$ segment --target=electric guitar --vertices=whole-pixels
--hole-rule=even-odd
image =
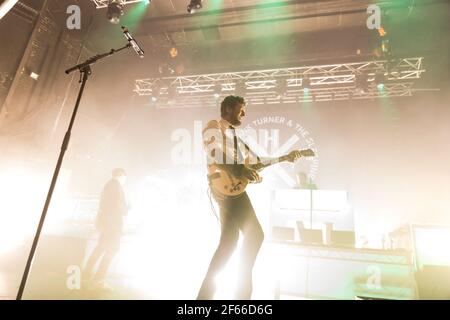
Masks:
[[[208,177],[212,191],[221,196],[232,197],[238,196],[244,192],[248,184],[253,182],[243,176],[239,177],[234,176],[228,171],[213,164],[209,168],[209,172]],[[311,157],[315,156],[313,150],[309,149],[303,150],[295,150],[284,156],[279,157],[267,162],[261,162],[254,164],[244,164],[247,168],[259,171],[267,167],[280,162],[294,162],[303,157]]]

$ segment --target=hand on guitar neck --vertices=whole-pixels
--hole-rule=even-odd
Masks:
[[[263,158],[259,160],[256,164],[250,165],[248,166],[252,169],[256,170],[260,170],[271,165],[282,162],[292,162],[290,163],[296,162],[299,158],[304,157],[311,157],[315,156],[315,154],[313,150],[309,149],[304,149],[306,150],[296,150],[292,151],[288,154],[280,157],[274,158]]]
[[[261,160],[255,165],[244,166],[242,170],[242,177],[248,179],[250,183],[258,183],[262,182],[262,178],[259,174],[258,171],[268,166],[276,163],[285,161],[290,162],[296,162],[299,158],[304,157],[312,157],[315,155],[313,150],[309,149],[304,150],[295,150],[284,156],[278,158],[274,158],[266,159]]]

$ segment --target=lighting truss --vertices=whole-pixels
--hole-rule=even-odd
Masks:
[[[153,96],[157,107],[196,107],[215,106],[218,100],[214,98],[214,93],[220,92],[221,96],[235,94],[236,88],[239,84],[245,84],[245,99],[252,104],[266,104],[357,99],[369,99],[385,97],[411,96],[414,92],[413,85],[415,79],[419,79],[424,71],[423,66],[423,57],[415,57],[388,61],[384,60],[287,68],[197,75],[172,77],[139,79],[135,80],[135,92],[141,96]],[[356,83],[356,77],[360,74],[367,74],[368,84],[366,89],[358,89]],[[375,73],[384,73],[386,81],[383,90],[378,90],[375,84]],[[278,88],[284,84],[285,94],[280,96]],[[309,86],[305,89],[304,78],[309,78]]]
[[[109,3],[109,0],[90,0],[95,3],[97,9],[107,8]],[[141,2],[144,1],[148,1],[146,0],[119,0],[119,2],[123,5],[124,5]]]

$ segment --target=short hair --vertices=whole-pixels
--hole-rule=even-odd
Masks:
[[[121,176],[126,176],[126,173],[124,169],[120,168],[116,168],[112,170],[112,176],[113,178],[117,178]]]
[[[233,107],[238,104],[244,104],[246,103],[243,97],[230,95],[226,97],[225,97],[223,101],[221,103],[221,115],[222,117],[225,116],[227,107]]]

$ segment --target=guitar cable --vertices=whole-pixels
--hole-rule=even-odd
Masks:
[[[218,216],[212,200],[211,187],[208,187],[207,192],[208,197],[209,197],[211,209],[213,213],[216,218],[217,221],[220,225],[220,220]]]

